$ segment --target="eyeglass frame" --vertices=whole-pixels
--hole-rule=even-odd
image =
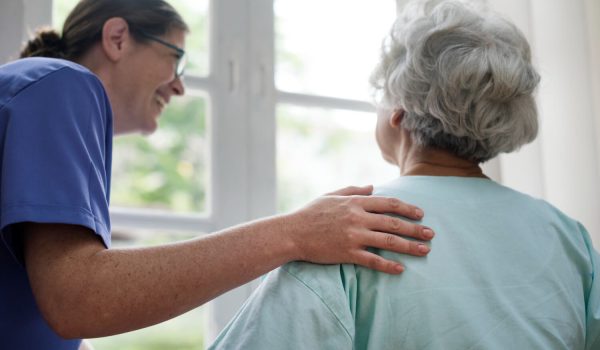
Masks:
[[[187,62],[187,58],[185,50],[162,39],[156,36],[147,33],[143,31],[138,31],[139,34],[148,39],[156,42],[164,46],[174,50],[177,52],[177,62],[175,66],[175,78],[179,78],[183,76],[185,68]]]

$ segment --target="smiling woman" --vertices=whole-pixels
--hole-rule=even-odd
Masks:
[[[115,118],[114,133],[119,134],[138,132],[149,134],[154,132],[158,126],[157,119],[173,95],[183,95],[184,87],[176,71],[180,55],[171,48],[152,40],[140,43],[132,42],[129,47],[110,46],[109,57],[114,68],[114,73],[109,75],[106,84],[120,88],[108,93],[113,105],[113,113],[123,116]],[[104,36],[120,42],[125,40],[129,32],[135,37],[138,30],[137,25],[120,18],[110,18],[104,26]],[[172,42],[174,46],[185,47],[185,29],[174,28],[162,35],[161,40],[165,42]],[[96,70],[103,62],[98,62],[98,55],[96,50],[92,49],[80,59],[81,63]],[[141,36],[147,39],[147,34]]]
[[[142,213],[146,210],[160,211],[161,215],[203,213],[208,209],[209,175],[208,152],[209,148],[207,124],[209,102],[207,93],[194,88],[193,83],[191,89],[187,89],[185,97],[172,98],[168,99],[159,94],[155,94],[155,103],[162,105],[163,113],[158,120],[149,120],[154,124],[158,123],[160,127],[150,136],[127,135],[114,140],[113,175],[111,202],[112,209],[122,212],[134,210],[138,213]],[[176,72],[180,75],[186,66],[186,74],[204,75],[207,71],[207,35],[208,1],[169,1],[182,15],[190,28],[186,45],[186,51],[191,50],[193,55],[186,54],[178,60]],[[60,28],[71,10],[79,0],[54,0],[53,5],[54,27]],[[125,227],[117,221],[125,237],[135,237],[139,231],[139,226]],[[142,30],[138,30],[139,35],[157,37]],[[156,227],[156,223],[148,226]]]

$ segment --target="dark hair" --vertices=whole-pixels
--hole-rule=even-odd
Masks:
[[[70,60],[76,60],[89,50],[94,44],[101,40],[103,24],[109,19],[115,17],[123,18],[128,24],[130,33],[137,42],[145,42],[149,40],[140,33],[144,33],[155,36],[163,35],[172,29],[189,30],[188,26],[174,8],[164,0],[81,0],[70,13],[63,26],[62,37],[55,31],[51,29],[43,29],[38,31],[33,39],[28,41],[20,54],[20,58],[38,56],[45,57],[62,58]]]

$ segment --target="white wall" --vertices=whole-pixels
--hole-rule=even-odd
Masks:
[[[18,58],[18,53],[23,44],[38,27],[51,24],[52,6],[52,1],[28,0],[10,0],[0,2],[0,33],[4,33],[0,39],[0,64]]]
[[[18,50],[20,47],[22,42],[24,21],[24,3],[20,0],[13,1],[3,1],[0,5],[0,33],[4,33],[0,39],[0,63],[4,63],[18,56]]]

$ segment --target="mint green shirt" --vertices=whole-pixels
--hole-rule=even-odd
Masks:
[[[507,349],[600,349],[600,289],[595,274],[599,267],[599,258],[584,227],[547,203],[502,186],[490,180],[469,178],[412,176],[398,179],[377,189],[376,194],[395,197],[423,208],[426,214],[422,224],[432,227],[436,233],[430,254],[425,259],[378,250],[383,257],[405,263],[406,271],[400,275],[389,275],[353,265],[333,265],[323,266],[300,262],[290,263],[270,273],[212,345],[211,349]]]

